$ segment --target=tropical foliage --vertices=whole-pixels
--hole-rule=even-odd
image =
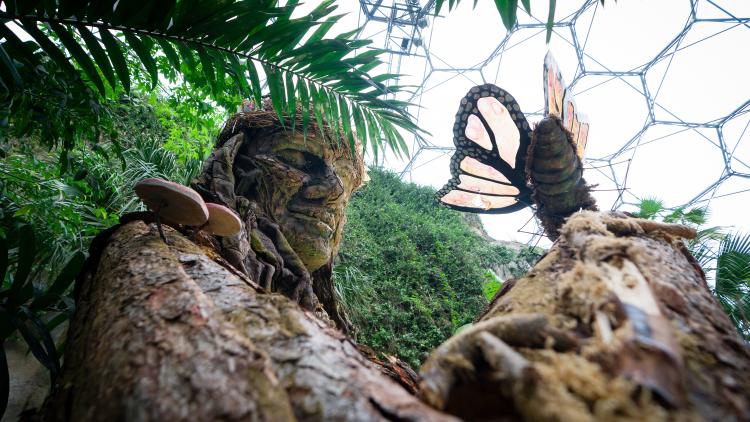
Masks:
[[[33,354],[49,369],[52,376],[57,374],[60,343],[54,346],[50,332],[69,318],[75,308],[70,287],[83,262],[85,252],[94,235],[117,222],[119,214],[138,209],[139,203],[133,194],[132,186],[143,177],[161,177],[185,184],[196,174],[205,155],[210,151],[219,121],[214,114],[197,115],[192,110],[188,113],[177,105],[178,100],[193,104],[186,96],[160,97],[154,94],[150,96],[123,98],[118,102],[106,102],[113,133],[119,137],[116,144],[106,136],[96,144],[78,144],[67,153],[69,167],[77,170],[61,172],[58,157],[41,146],[38,139],[30,137],[23,142],[13,142],[5,152],[4,160],[0,161],[0,274],[3,278],[0,293],[0,341],[19,334],[25,340]],[[8,396],[0,391],[0,400]],[[0,361],[0,370],[7,369]]]
[[[720,241],[715,258],[715,282],[713,291],[739,332],[746,340],[750,342],[750,234],[729,234]]]
[[[501,284],[492,271],[500,272],[505,267],[517,276],[525,272],[541,254],[539,250],[523,248],[519,251],[492,242],[476,233],[467,220],[478,218],[474,215],[463,214],[438,205],[434,200],[434,189],[401,182],[396,174],[374,169],[370,173],[371,179],[352,199],[347,209],[347,224],[338,260],[334,270],[335,286],[350,317],[359,331],[358,340],[377,350],[397,355],[415,367],[438,345],[462,326],[471,322],[482,311]]]
[[[655,219],[670,223],[677,223],[691,226],[697,228],[697,238],[689,241],[687,245],[693,255],[698,261],[706,274],[713,293],[717,298],[737,330],[745,339],[750,341],[750,234],[727,233],[720,227],[702,227],[707,223],[708,209],[698,207],[687,209],[687,207],[667,208],[660,199],[648,198],[640,202],[634,216],[642,218]]]
[[[51,98],[31,96],[27,88],[41,82],[47,88],[59,88],[65,113],[76,112],[95,122],[101,115],[100,98],[117,98],[118,93],[130,93],[135,76],[132,61],[143,70],[152,89],[166,82],[179,83],[186,82],[223,106],[238,104],[240,98],[252,98],[260,104],[262,89],[261,80],[265,80],[275,109],[280,114],[295,110],[297,103],[313,105],[312,109],[301,107],[303,129],[313,119],[331,121],[353,144],[353,132],[375,152],[386,143],[398,153],[407,153],[399,128],[417,132],[402,102],[384,96],[400,91],[399,86],[388,84],[395,75],[385,74],[373,77],[367,74],[381,63],[378,49],[366,49],[371,41],[353,39],[356,31],[325,38],[332,27],[341,17],[333,0],[326,0],[300,17],[293,17],[301,3],[297,0],[286,1],[282,6],[278,0],[251,1],[222,0],[207,2],[192,0],[152,1],[148,0],[2,1],[0,34],[5,40],[0,46],[0,107],[17,138],[35,129],[42,130],[44,140],[69,151],[77,137],[97,141],[99,125],[83,127],[66,121],[65,116],[46,115],[36,112]]]

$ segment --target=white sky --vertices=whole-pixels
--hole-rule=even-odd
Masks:
[[[579,80],[573,89],[579,110],[588,116],[591,124],[585,166],[598,167],[606,164],[595,160],[614,154],[631,139],[639,148],[627,150],[613,160],[614,177],[609,168],[587,169],[583,174],[589,183],[599,183],[595,196],[601,209],[611,208],[619,195],[611,178],[627,179],[623,210],[632,209],[639,198],[656,196],[672,207],[690,201],[720,178],[725,169],[716,129],[689,129],[685,125],[657,124],[637,136],[649,116],[640,76],[613,77],[588,75]],[[465,0],[457,10],[430,21],[422,33],[423,43],[428,46],[433,70],[415,101],[420,102],[419,125],[433,135],[427,139],[435,145],[452,146],[452,125],[459,101],[473,85],[490,81],[514,94],[531,123],[541,117],[527,115],[543,109],[542,66],[546,48],[543,29],[523,29],[512,35],[504,53],[482,66],[507,34],[492,1],[484,1],[474,10],[471,1]],[[750,1],[698,0],[698,18],[744,18],[743,23],[696,22],[681,42],[675,55],[667,55],[644,75],[650,94],[655,94],[654,118],[674,122],[703,123],[725,116],[750,100],[750,85],[748,81],[750,34]],[[584,64],[587,71],[631,71],[654,59],[682,30],[690,14],[690,1],[608,1],[605,6],[593,5],[582,14],[575,27],[579,43],[584,45]],[[712,196],[710,225],[732,226],[750,232],[747,215],[750,202],[750,192],[721,196],[750,188],[750,178],[737,176],[729,177]],[[722,128],[728,150],[733,151],[732,170],[750,175],[750,104]],[[440,188],[449,178],[449,155],[425,152],[416,160],[412,181]],[[530,236],[518,231],[532,216],[530,209],[509,215],[482,217],[488,232],[497,239],[528,241]],[[577,73],[577,60],[569,27],[556,28],[549,46],[568,84]],[[402,84],[420,85],[425,73],[426,57],[401,57]],[[356,0],[340,0],[340,10],[350,12],[339,28],[342,32],[364,22]],[[372,39],[376,48],[385,46],[385,23],[369,22],[361,36]],[[558,0],[557,20],[580,8],[584,1]],[[532,0],[532,14],[545,22],[547,0]],[[390,157],[384,165],[400,172],[405,162]],[[536,21],[519,9],[519,23]],[[477,70],[462,72],[439,70],[473,67]],[[525,226],[526,231],[535,231],[533,223]],[[398,27],[392,33],[403,34]],[[416,51],[424,56],[424,48]]]

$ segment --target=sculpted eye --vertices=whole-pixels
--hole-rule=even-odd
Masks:
[[[304,153],[300,151],[294,150],[283,150],[278,152],[278,156],[285,164],[302,169],[308,165],[309,161]]]

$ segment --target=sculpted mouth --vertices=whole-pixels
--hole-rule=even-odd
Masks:
[[[329,235],[333,233],[333,227],[335,224],[335,219],[333,213],[322,207],[315,207],[290,204],[287,208],[295,218],[311,222],[323,232]]]

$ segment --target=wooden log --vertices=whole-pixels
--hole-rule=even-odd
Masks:
[[[548,420],[567,421],[608,420],[750,420],[750,352],[707,287],[704,274],[679,238],[695,235],[688,227],[631,218],[624,215],[583,211],[571,217],[561,231],[561,237],[527,275],[504,286],[475,325],[448,340],[433,353],[421,369],[423,398],[435,407],[470,420]]]
[[[122,225],[107,241],[96,268],[83,275],[78,287],[77,310],[70,327],[62,380],[40,415],[44,420],[194,420],[451,420],[455,419],[429,408],[370,364],[349,340],[282,295],[268,293],[222,261],[211,249],[198,247],[170,227],[164,228],[170,244],[161,241],[154,226],[137,221]]]

